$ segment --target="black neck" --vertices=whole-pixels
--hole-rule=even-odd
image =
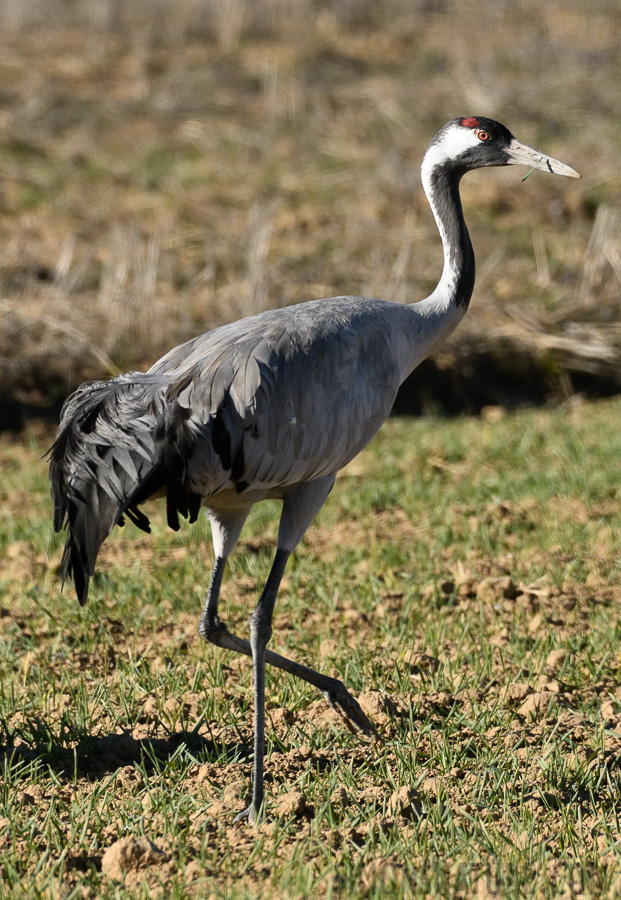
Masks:
[[[444,269],[441,281],[446,281],[445,287],[450,293],[452,302],[459,308],[467,309],[473,292],[475,277],[475,257],[463,214],[459,190],[460,179],[465,172],[454,168],[448,163],[434,168],[430,175],[429,194],[428,198],[439,226],[442,235],[444,254]]]

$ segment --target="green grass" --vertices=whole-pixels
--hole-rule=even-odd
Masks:
[[[2,510],[0,521],[0,727],[3,771],[0,786],[0,897],[205,897],[344,898],[486,896],[517,898],[620,895],[621,628],[618,623],[621,519],[619,513],[620,401],[480,419],[391,420],[342,477],[289,567],[276,614],[272,646],[330,674],[338,674],[372,714],[384,740],[374,744],[350,734],[309,686],[277,674],[268,679],[270,823],[257,832],[232,822],[250,785],[252,717],[250,664],[201,643],[195,629],[211,561],[206,522],[171,534],[158,511],[150,539],[128,525],[105,544],[88,607],[80,611],[69,589],[59,594],[60,537],[52,535],[42,439],[0,443]],[[268,573],[277,523],[277,503],[256,508],[224,584],[223,615],[243,635],[257,590]],[[129,871],[123,883],[101,870],[103,853],[119,838],[144,835],[167,854],[167,861]],[[282,804],[289,791],[304,797],[287,812]],[[393,795],[409,788],[403,806]]]

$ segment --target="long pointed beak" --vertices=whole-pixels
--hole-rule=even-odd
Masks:
[[[576,178],[581,178],[580,174],[572,168],[556,159],[549,157],[545,154],[513,138],[508,149],[508,165],[523,165],[528,167],[540,169],[551,173]]]

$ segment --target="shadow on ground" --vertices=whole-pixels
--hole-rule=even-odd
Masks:
[[[119,732],[103,736],[95,737],[84,732],[74,747],[69,747],[52,737],[50,732],[50,740],[32,744],[10,738],[8,743],[0,748],[0,762],[11,767],[22,762],[30,763],[37,761],[52,768],[60,778],[77,778],[99,779],[127,765],[139,764],[149,771],[153,771],[173,758],[184,747],[198,760],[205,763],[218,760],[221,765],[242,761],[252,755],[251,747],[242,743],[225,743],[204,738],[193,731],[181,730],[173,732],[167,738],[155,737],[135,738],[127,732]]]

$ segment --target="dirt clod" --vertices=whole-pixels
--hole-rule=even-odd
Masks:
[[[159,865],[166,862],[169,858],[167,853],[159,848],[144,836],[138,837],[131,836],[119,839],[106,850],[102,858],[102,870],[111,878],[121,881],[126,873],[146,868],[152,865]]]
[[[283,795],[277,799],[275,806],[278,816],[293,818],[301,818],[309,815],[312,811],[304,794],[298,791],[292,791]]]
[[[295,722],[295,715],[293,711],[286,708],[278,708],[268,712],[268,714],[271,726],[275,731],[285,731]]]
[[[159,717],[159,706],[156,697],[152,695],[147,695],[145,699],[142,714],[142,719],[146,722],[156,722]]]
[[[539,719],[546,715],[551,702],[556,699],[556,695],[549,691],[537,691],[527,696],[518,709],[517,714],[525,718]]]
[[[506,693],[506,702],[508,706],[513,706],[521,704],[529,694],[533,692],[530,685],[516,682],[508,686]]]
[[[572,663],[571,654],[565,649],[551,650],[546,659],[545,666],[545,673],[549,675],[557,675],[566,663]]]
[[[361,881],[364,887],[369,890],[379,884],[386,887],[401,885],[404,879],[404,870],[401,865],[388,858],[379,858],[367,864],[364,868],[361,874]]]
[[[436,657],[417,651],[406,651],[403,657],[403,661],[410,669],[413,674],[417,674],[427,672],[436,672],[440,666],[440,662]]]
[[[400,816],[405,819],[409,820],[418,818],[422,811],[421,799],[419,793],[414,789],[408,785],[404,785],[393,792],[389,801],[388,808],[389,813],[394,816]]]
[[[185,877],[188,882],[194,881],[200,878],[204,873],[203,867],[198,860],[194,859],[187,864],[185,868]]]
[[[398,715],[400,710],[398,705],[395,699],[379,691],[369,691],[359,696],[358,699],[359,704],[363,711],[377,727],[389,723],[390,718]]]

